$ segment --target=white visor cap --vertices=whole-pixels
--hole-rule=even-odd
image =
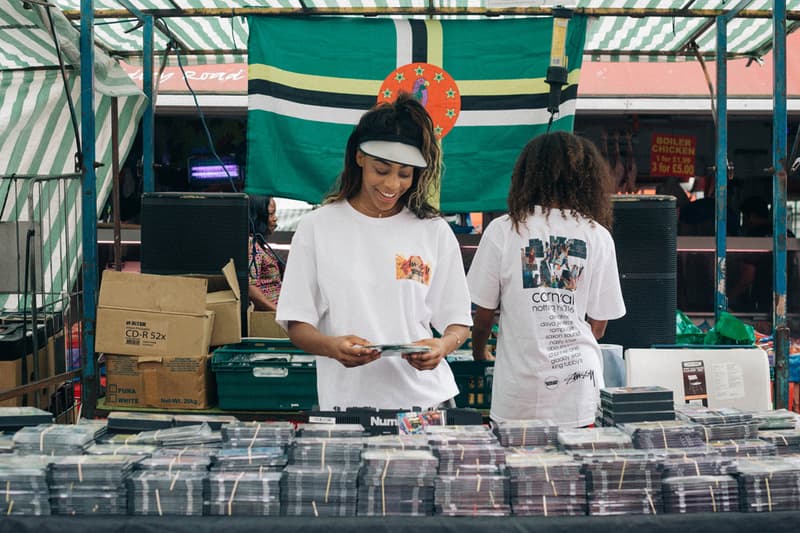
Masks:
[[[370,156],[387,161],[420,168],[426,168],[428,164],[419,148],[412,145],[396,141],[374,140],[369,140],[361,143],[359,147],[362,152]]]

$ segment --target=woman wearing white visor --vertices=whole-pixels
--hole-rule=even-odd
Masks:
[[[440,187],[441,151],[432,122],[424,107],[409,95],[400,95],[394,103],[379,105],[364,114],[347,141],[344,167],[335,189],[325,200],[322,207],[304,217],[293,238],[276,317],[285,328],[294,344],[317,357],[317,377],[320,408],[372,407],[388,409],[434,408],[458,394],[454,377],[444,357],[464,343],[472,323],[470,303],[460,251],[453,231],[428,200]],[[415,344],[418,348],[391,349],[385,346]],[[442,334],[434,339],[433,329]]]

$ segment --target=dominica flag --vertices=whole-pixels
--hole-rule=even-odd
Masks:
[[[394,99],[399,91],[411,92],[427,107],[441,139],[444,159],[440,206],[444,212],[505,210],[512,168],[524,144],[546,130],[550,114],[546,109],[550,87],[544,80],[550,62],[553,21],[552,17],[439,20],[332,17],[297,18],[253,17],[249,19],[249,55],[247,192],[285,197],[317,203],[332,189],[343,164],[346,141],[362,114],[379,101]],[[562,88],[561,104],[550,129],[572,131],[586,24],[586,18],[576,15],[569,21],[566,45],[568,84]]]

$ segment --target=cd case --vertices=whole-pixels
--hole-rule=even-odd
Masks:
[[[382,356],[399,356],[407,354],[430,352],[430,347],[426,346],[411,344],[377,344],[375,345],[364,346],[368,349],[372,349],[380,351]]]

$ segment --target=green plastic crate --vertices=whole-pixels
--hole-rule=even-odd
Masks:
[[[223,346],[215,350],[212,357],[212,370],[215,376],[220,409],[255,410],[305,410],[314,408],[318,404],[316,380],[316,357],[294,347],[290,341],[278,339],[264,340],[245,339],[241,343]]]
[[[449,362],[459,389],[459,393],[455,399],[457,407],[462,408],[489,409],[491,404],[491,395],[494,361],[473,361],[453,361]]]

